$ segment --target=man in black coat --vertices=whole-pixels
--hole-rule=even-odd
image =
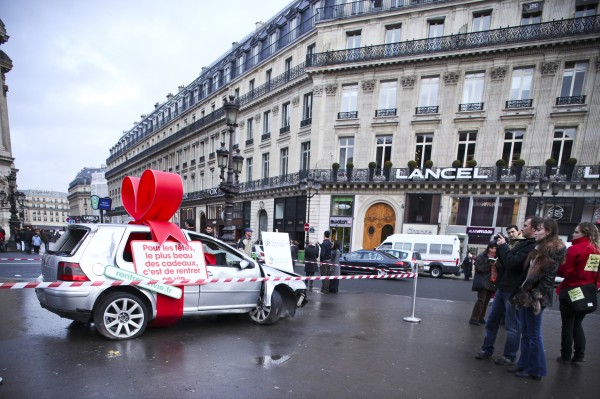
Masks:
[[[24,243],[25,249],[24,247],[24,252],[30,254],[31,252],[32,243],[33,233],[30,228],[26,228],[22,231],[21,238]]]
[[[477,353],[475,357],[480,360],[490,358],[494,351],[494,345],[501,320],[503,316],[505,321],[506,338],[503,355],[495,359],[495,365],[511,365],[515,363],[520,344],[520,325],[516,309],[509,300],[516,292],[518,288],[525,261],[529,253],[536,245],[534,233],[543,222],[542,218],[535,216],[528,216],[525,221],[522,230],[522,234],[525,239],[518,242],[511,250],[504,236],[499,236],[497,240],[498,272],[498,278],[496,282],[496,290],[485,326],[485,336],[481,351]]]

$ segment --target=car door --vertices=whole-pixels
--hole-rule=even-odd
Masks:
[[[190,234],[190,238],[202,242],[206,261],[208,278],[212,280],[217,279],[221,281],[200,286],[198,309],[207,311],[223,309],[250,308],[256,306],[263,282],[234,282],[235,280],[262,277],[260,270],[254,263],[245,258],[237,251],[218,240],[203,236]],[[250,262],[250,267],[243,268],[239,265],[241,261]],[[224,279],[232,279],[232,282],[225,282]]]

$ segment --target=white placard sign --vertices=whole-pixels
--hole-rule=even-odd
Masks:
[[[137,274],[154,279],[167,282],[173,280],[186,279],[195,280],[202,279],[207,280],[207,272],[202,243],[197,241],[190,241],[187,246],[176,242],[164,242],[161,246],[157,242],[147,241],[131,241],[134,264]]]
[[[265,256],[265,265],[276,268],[286,272],[294,273],[291,255],[290,240],[288,233],[266,232],[262,232],[261,235],[263,242],[263,248]]]

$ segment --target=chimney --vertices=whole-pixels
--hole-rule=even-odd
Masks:
[[[265,24],[261,21],[259,21],[255,23],[255,30],[257,31],[263,27],[264,25]]]
[[[159,106],[160,105],[159,102],[156,102],[154,105],[154,106],[156,110]]]
[[[166,96],[168,98],[166,99],[170,101],[173,97],[172,93],[170,93]]]

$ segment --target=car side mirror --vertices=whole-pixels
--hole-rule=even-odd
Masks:
[[[255,266],[254,262],[251,262],[247,260],[244,259],[239,262],[239,268],[243,270],[246,269],[251,269],[255,267]]]

